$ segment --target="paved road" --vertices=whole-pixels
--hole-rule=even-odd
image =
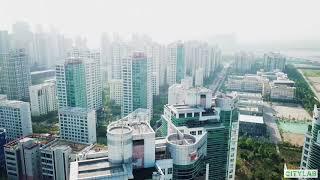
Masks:
[[[209,90],[210,88],[213,92],[214,95],[219,89],[223,83],[226,77],[229,66],[229,64],[225,66],[224,66],[222,70],[218,73],[220,74],[217,74],[217,78],[215,78],[213,82],[209,87]]]
[[[264,102],[264,115],[263,113],[264,118],[267,128],[267,134],[268,132],[270,136],[273,143],[277,144],[283,141],[281,137],[280,132],[276,123],[276,117],[272,115],[274,115],[276,113],[268,102]]]

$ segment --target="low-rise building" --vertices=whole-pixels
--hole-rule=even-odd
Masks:
[[[254,137],[262,137],[266,135],[266,124],[264,123],[263,116],[259,116],[247,115],[240,114],[239,117],[239,135],[242,135]]]
[[[21,179],[30,179],[37,180],[42,179],[41,173],[40,150],[41,147],[55,139],[52,135],[43,135],[33,134],[10,142],[4,145],[4,151],[5,155],[6,167],[8,179],[18,180]]]
[[[228,90],[232,91],[249,92],[262,93],[265,91],[264,88],[269,82],[269,80],[260,76],[249,74],[244,75],[246,76],[231,76],[229,77],[226,85]]]
[[[102,154],[102,156],[96,156],[99,157],[106,157],[106,151],[102,148],[98,149],[92,144],[87,144],[77,143],[60,139],[57,138],[53,141],[40,148],[41,155],[40,153],[39,157],[41,160],[41,171],[43,179],[58,180],[69,180],[70,164],[72,162],[82,160],[91,156],[86,154],[94,149],[98,153]]]
[[[271,89],[270,98],[273,100],[287,100],[291,101],[295,99],[295,89],[297,89],[293,86],[295,85],[294,81],[288,80],[275,80],[271,83],[270,84]]]

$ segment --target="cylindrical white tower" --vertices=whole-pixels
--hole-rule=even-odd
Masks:
[[[187,134],[172,134],[167,137],[168,149],[171,154],[172,160],[173,158],[173,163],[177,165],[188,165],[193,163],[198,159],[197,148],[196,139],[194,136]]]
[[[117,125],[109,127],[107,131],[108,151],[109,161],[112,163],[128,163],[132,161],[132,129],[128,126],[117,124]]]

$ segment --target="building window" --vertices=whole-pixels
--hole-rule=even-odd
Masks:
[[[168,168],[168,174],[172,174],[173,172],[173,168]]]
[[[192,135],[196,135],[196,131],[191,131],[190,134]]]
[[[165,170],[166,169],[161,169],[164,175],[165,173],[166,175]]]
[[[202,135],[202,131],[200,129],[198,132],[198,135]]]

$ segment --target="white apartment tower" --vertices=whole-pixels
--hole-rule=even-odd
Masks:
[[[65,107],[67,108],[62,108],[58,111],[60,130],[60,137],[65,140],[70,141],[77,143],[91,144],[96,142],[96,112],[93,110],[89,110],[85,108],[71,107]]]
[[[168,46],[168,52],[167,57],[168,55],[167,68],[167,84],[170,86],[176,83],[180,83],[183,78],[184,78],[185,74],[185,49],[184,44],[180,42],[176,42],[169,45]]]
[[[109,82],[110,95],[110,99],[114,101],[117,105],[121,105],[122,101],[123,92],[122,91],[122,80],[120,79],[111,79]]]
[[[112,73],[112,79],[122,79],[121,74],[122,74],[121,71],[122,60],[123,58],[127,58],[131,51],[131,50],[128,45],[122,42],[116,41],[118,42],[113,42],[111,45],[111,59],[112,69],[111,67]]]
[[[31,119],[30,106],[28,102],[17,101],[13,100],[1,100],[0,103],[0,127],[5,128],[7,132],[7,137],[9,141],[12,140],[19,138],[19,137],[28,135],[32,134],[32,126]]]
[[[38,85],[30,86],[30,92],[31,112],[34,117],[35,116],[45,115],[49,113],[57,110],[56,90],[56,86],[54,81],[50,81]]]

